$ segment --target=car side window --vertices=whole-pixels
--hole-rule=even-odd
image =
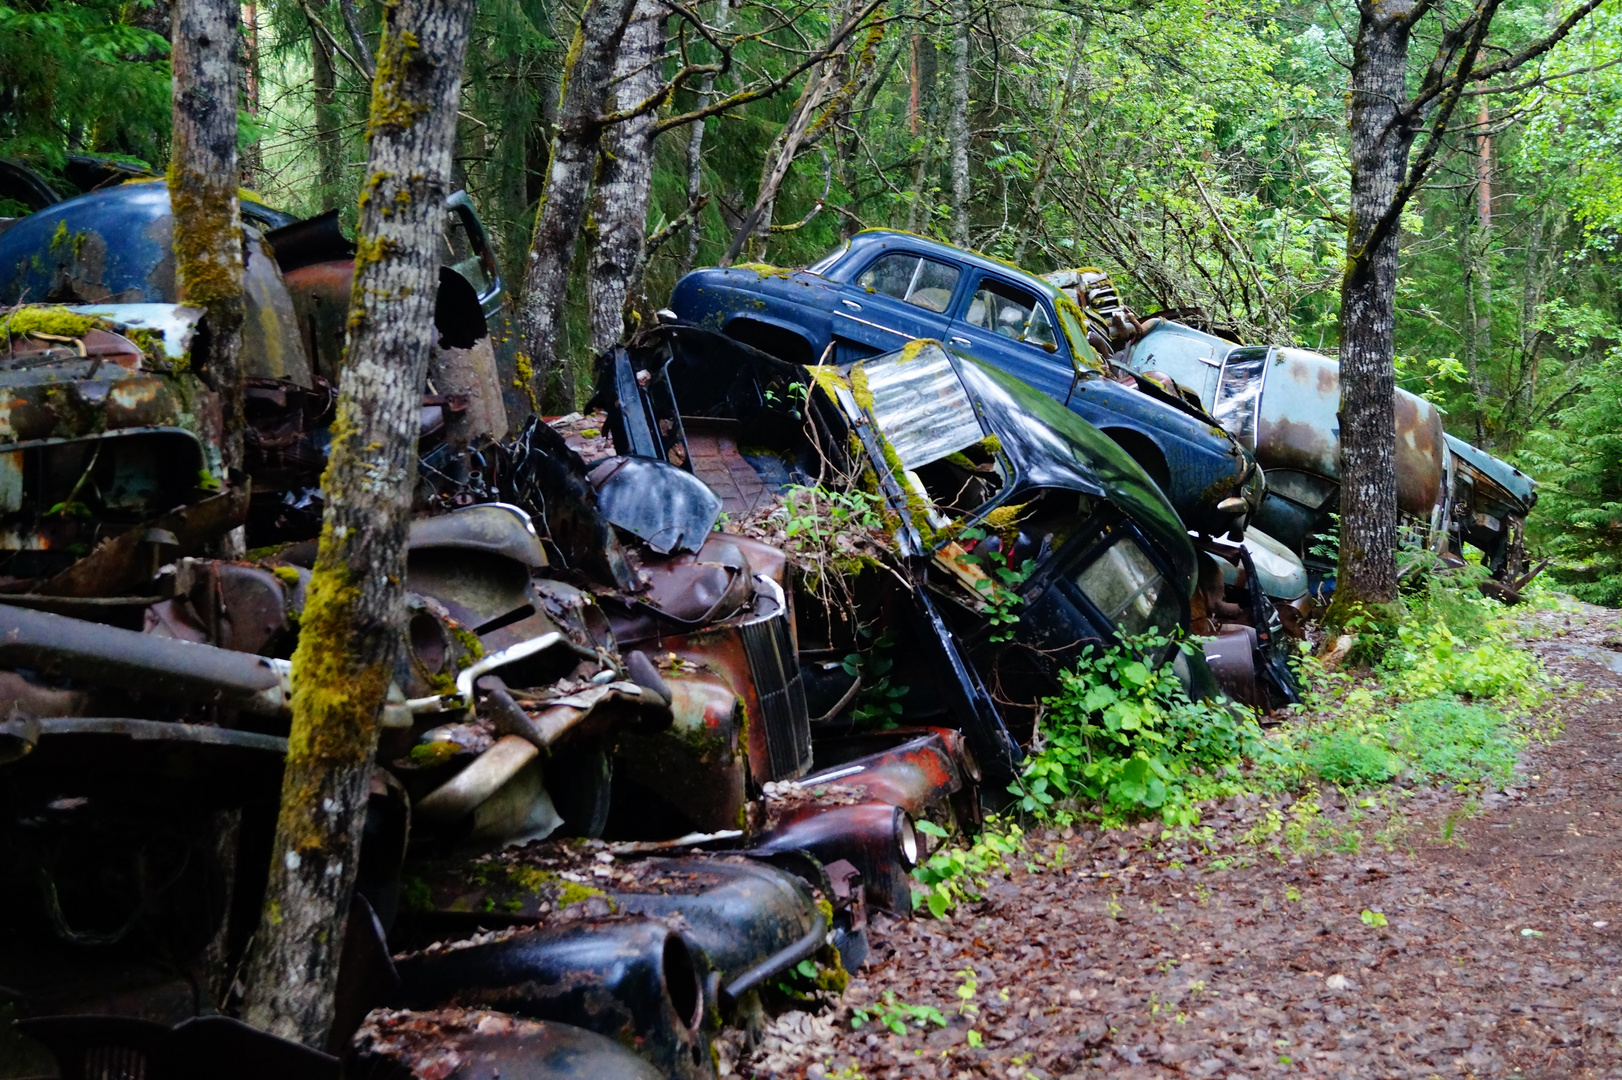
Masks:
[[[878,259],[856,279],[857,286],[873,292],[893,297],[937,313],[946,313],[961,273],[958,268],[914,255],[893,252]]]
[[[968,308],[964,321],[993,333],[1039,346],[1048,351],[1056,351],[1058,346],[1054,327],[1046,309],[1034,294],[988,277],[982,280]]]

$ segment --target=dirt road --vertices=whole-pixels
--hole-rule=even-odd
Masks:
[[[1622,781],[1622,631],[1617,612],[1587,607],[1580,612],[1533,614],[1539,651],[1560,679],[1585,685],[1562,704],[1563,734],[1526,750],[1513,787],[1472,804],[1455,791],[1398,791],[1387,806],[1347,806],[1333,793],[1291,804],[1233,800],[1205,814],[1214,836],[1160,839],[1158,825],[1122,832],[1032,835],[1028,847],[1039,862],[993,882],[986,901],[947,920],[884,920],[875,931],[875,959],[853,980],[842,1005],[819,1018],[797,1013],[780,1018],[740,1075],[877,1078],[1304,1075],[1346,1077],[1622,1077],[1622,901],[1617,892]],[[937,1008],[947,1022],[896,1034],[874,1022],[852,1030],[851,1009],[884,1004],[886,991],[900,1004]]]

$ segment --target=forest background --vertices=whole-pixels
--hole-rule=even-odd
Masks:
[[[1193,311],[1250,342],[1294,343],[1334,354],[1349,201],[1347,81],[1357,10],[1350,2],[1007,0],[705,0],[637,5],[647,25],[638,59],[613,73],[619,122],[610,124],[553,346],[563,374],[558,400],[584,389],[594,345],[593,251],[608,251],[603,198],[646,182],[647,214],[626,266],[628,325],[648,320],[682,272],[730,257],[804,266],[862,227],[895,226],[957,241],[1039,272],[1089,264],[1109,271],[1136,312]],[[1442,166],[1404,213],[1396,331],[1398,384],[1438,402],[1452,432],[1522,466],[1544,486],[1528,530],[1584,598],[1622,606],[1622,9],[1605,4],[1512,84],[1467,95],[1443,140]],[[51,173],[74,151],[121,155],[161,170],[167,160],[171,102],[167,0],[0,1],[0,152]],[[299,215],[336,207],[353,227],[365,159],[366,114],[381,5],[375,0],[264,0],[242,6],[247,67],[241,98],[242,182],[270,204]],[[454,169],[491,231],[510,294],[524,286],[536,211],[560,125],[562,79],[581,13],[572,0],[478,0],[462,98]],[[1548,34],[1565,10],[1553,0],[1504,0],[1485,61]],[[615,157],[615,132],[640,125],[652,137],[650,158]]]

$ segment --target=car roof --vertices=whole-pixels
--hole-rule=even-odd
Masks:
[[[867,229],[856,233],[851,239],[851,253],[887,241],[904,241],[908,250],[949,259],[979,269],[1011,278],[1037,292],[1051,298],[1064,295],[1061,290],[1041,278],[1010,263],[994,257],[902,230],[888,229]]]

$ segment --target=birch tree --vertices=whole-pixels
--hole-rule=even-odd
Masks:
[[[173,214],[173,243],[178,300],[205,310],[209,332],[202,370],[221,401],[225,420],[222,456],[226,468],[239,469],[243,461],[243,379],[240,365],[241,331],[245,315],[243,241],[237,181],[238,91],[241,69],[241,28],[236,0],[177,0],[172,9],[173,127],[171,155],[167,179]],[[239,530],[228,544],[227,554],[240,554],[243,545]]]
[[[591,334],[590,347],[594,356],[617,343],[624,329],[624,313],[630,288],[640,264],[653,177],[653,147],[656,118],[651,111],[637,112],[637,106],[654,96],[662,82],[663,27],[668,10],[662,0],[638,0],[621,40],[613,75],[616,111],[634,114],[611,129],[605,140],[588,219],[593,230],[588,268]]]
[[[433,319],[462,69],[473,8],[473,0],[397,0],[384,8],[367,131],[368,163],[362,191],[348,338],[328,466],[323,478],[324,520],[293,666],[293,717],[266,902],[250,959],[245,1017],[256,1026],[309,1045],[322,1046],[331,1023],[338,959],[355,875],[377,734],[402,629],[407,536],[419,411],[429,352],[435,338]]]
[[[951,232],[953,242],[962,248],[970,245],[968,205],[969,197],[969,112],[970,88],[969,43],[971,8],[969,0],[951,0],[952,23],[951,62],[947,134],[951,184],[950,190]]]
[[[531,391],[541,401],[550,391],[550,381],[558,375],[557,399],[566,411],[574,408],[574,385],[569,372],[560,369],[559,337],[564,300],[604,128],[604,116],[619,45],[636,0],[586,0],[570,51],[561,92],[548,172],[537,212],[518,312],[522,352],[529,358]]]

